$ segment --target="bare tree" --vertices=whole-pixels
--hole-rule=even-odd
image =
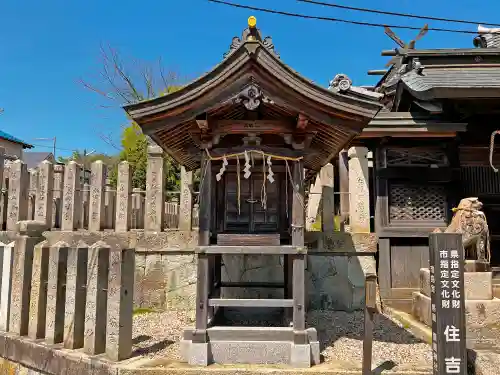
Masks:
[[[99,108],[114,108],[117,106],[134,103],[168,93],[173,91],[181,86],[181,77],[172,71],[165,72],[161,57],[153,64],[142,63],[135,59],[127,60],[128,64],[125,64],[117,50],[108,45],[100,47],[100,57],[102,64],[98,79],[93,82],[82,78],[79,79],[79,83],[85,88],[99,95],[100,97],[105,99],[106,104],[100,104]],[[113,133],[96,129],[98,136],[109,145],[117,149],[120,149],[115,142]]]

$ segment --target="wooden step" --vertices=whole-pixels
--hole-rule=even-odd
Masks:
[[[209,306],[216,307],[253,307],[257,308],[266,307],[282,307],[289,308],[293,307],[293,299],[216,299],[212,298],[214,299],[209,299]]]

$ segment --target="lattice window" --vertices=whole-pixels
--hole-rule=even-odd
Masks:
[[[444,150],[435,148],[434,149],[424,148],[392,148],[386,150],[386,160],[387,166],[421,166],[426,167],[435,166],[440,167],[449,165],[448,159]]]
[[[389,188],[389,213],[390,221],[446,221],[446,195],[444,187],[436,185],[425,185],[391,184]]]

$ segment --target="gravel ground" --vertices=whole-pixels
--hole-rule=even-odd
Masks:
[[[134,356],[146,356],[152,359],[163,358],[173,361],[179,361],[179,342],[184,327],[194,325],[193,320],[194,314],[187,314],[183,312],[168,311],[159,313],[146,313],[135,316],[133,328],[134,346]],[[317,329],[325,363],[339,361],[352,362],[359,365],[362,359],[363,333],[363,312],[350,313],[342,312],[310,312],[308,316],[308,325]],[[373,352],[373,365],[379,366],[390,361],[395,365],[410,364],[428,366],[432,365],[432,352],[430,346],[416,338],[402,327],[398,325],[382,314],[375,317]]]

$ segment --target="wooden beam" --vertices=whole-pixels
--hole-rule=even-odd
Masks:
[[[279,120],[212,120],[210,124],[214,134],[245,134],[249,133],[266,134],[270,134],[289,133],[293,131],[293,125],[287,121]]]
[[[307,128],[309,119],[304,115],[303,114],[299,114],[298,116],[296,128],[299,130],[304,130]]]
[[[201,131],[207,131],[209,127],[208,124],[208,120],[196,119],[196,122]]]
[[[284,254],[294,254],[307,253],[307,248],[303,246],[292,246],[288,245],[278,246],[226,246],[215,245],[211,246],[199,246],[195,248],[195,253],[208,254],[259,254],[263,255]]]

